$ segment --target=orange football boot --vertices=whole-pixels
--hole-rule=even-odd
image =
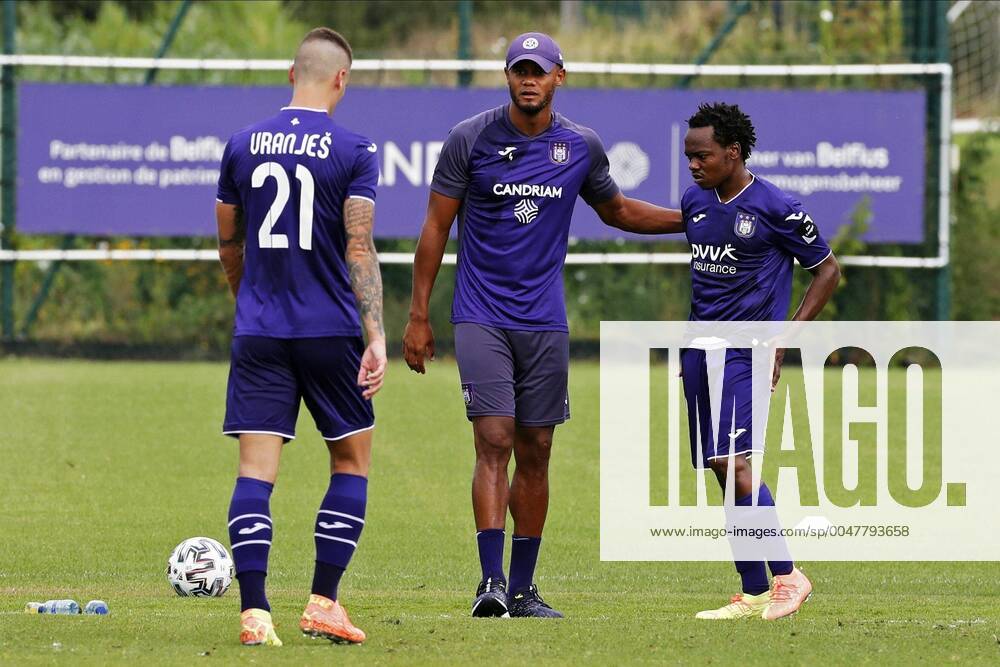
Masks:
[[[778,575],[773,577],[770,602],[761,615],[764,620],[775,620],[793,614],[798,611],[801,605],[810,597],[812,590],[812,585],[809,579],[797,568],[793,568],[792,572],[786,575]]]
[[[360,644],[366,639],[366,634],[351,623],[345,608],[336,601],[317,594],[311,594],[305,609],[300,620],[300,628],[305,635],[313,637],[322,637],[338,643]]]

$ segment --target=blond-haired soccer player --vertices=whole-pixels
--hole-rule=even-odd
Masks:
[[[300,401],[304,400],[330,453],[331,478],[314,524],[316,559],[311,594],[299,624],[302,632],[339,642],[362,643],[366,634],[353,625],[338,599],[338,584],[352,556],[364,526],[374,413],[370,399],[382,386],[386,365],[380,273],[372,236],[378,167],[373,142],[336,124],[330,117],[346,91],[352,57],[348,41],[328,27],[310,30],[298,48],[289,78],[294,87],[291,102],[272,116],[233,134],[222,158],[217,204],[220,256],[237,305],[223,433],[239,438],[239,473],[229,509],[229,530],[242,604],[241,643],[248,645],[282,645],[275,633],[264,588],[273,531],[269,502],[284,444],[293,439]]]

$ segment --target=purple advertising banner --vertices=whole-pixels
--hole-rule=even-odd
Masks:
[[[556,95],[555,108],[578,123],[592,127],[603,138],[614,177],[626,195],[677,208],[684,190],[692,184],[682,150],[686,121],[701,101],[737,102],[753,119],[759,139],[748,166],[800,200],[830,239],[865,196],[870,198],[873,218],[865,239],[876,242],[917,243],[922,242],[925,150],[925,104],[923,92],[756,90],[564,90]],[[19,88],[17,227],[23,233],[153,236],[214,236],[214,199],[219,160],[228,137],[238,129],[273,114],[291,98],[288,87],[177,87],[23,83]],[[375,233],[381,237],[417,237],[423,220],[429,184],[443,142],[450,128],[462,119],[507,102],[505,89],[351,88],[335,113],[337,122],[369,137],[378,145],[381,173]],[[628,236],[603,224],[582,201],[575,209],[571,235],[582,239]]]

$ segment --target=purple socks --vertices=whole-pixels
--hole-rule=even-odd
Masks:
[[[367,478],[352,474],[336,473],[331,476],[328,489],[317,514],[314,535],[316,550],[316,564],[311,592],[336,601],[340,580],[352,557],[363,529],[367,500]]]
[[[230,505],[228,526],[231,548],[240,589],[242,609],[258,608],[270,611],[265,592],[265,580],[272,537],[272,521],[270,515],[269,500],[274,484],[253,478],[239,477],[236,482]]]

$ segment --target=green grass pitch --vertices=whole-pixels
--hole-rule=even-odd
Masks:
[[[164,578],[165,561],[173,546],[183,538],[206,534],[226,543],[226,511],[236,469],[236,446],[219,434],[227,369],[224,364],[122,363],[4,360],[0,370],[0,664],[65,663],[203,664],[249,662],[308,664],[314,662],[436,664],[540,663],[551,664],[923,664],[1000,662],[1000,566],[996,563],[804,563],[817,591],[799,615],[781,622],[713,623],[693,620],[695,610],[721,605],[739,584],[731,563],[600,563],[598,543],[598,369],[595,362],[574,363],[571,376],[574,419],[557,430],[552,465],[552,502],[537,578],[544,596],[569,617],[563,621],[471,619],[468,611],[479,574],[469,496],[473,453],[453,363],[437,362],[423,378],[394,363],[377,404],[378,421],[366,532],[340,592],[356,623],[370,634],[364,646],[337,646],[300,636],[296,624],[312,577],[312,523],[328,476],[326,451],[304,410],[298,427],[299,439],[287,449],[272,504],[276,532],[269,591],[283,649],[239,647],[236,586],[222,599],[178,599]],[[26,601],[63,597],[105,599],[112,609],[109,617],[31,616],[20,612]]]

